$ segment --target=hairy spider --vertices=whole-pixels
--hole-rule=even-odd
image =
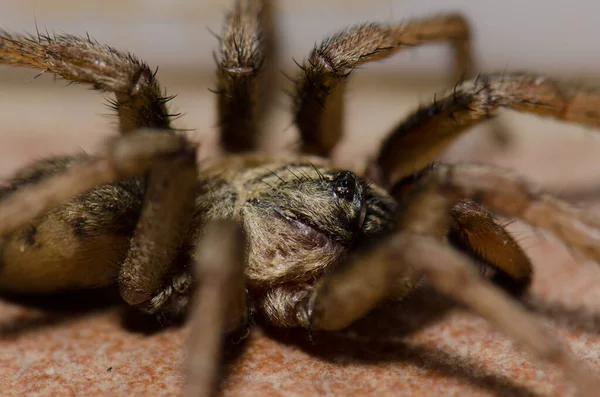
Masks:
[[[147,313],[177,318],[189,311],[194,332],[190,342],[187,396],[208,395],[214,386],[220,335],[255,320],[279,327],[301,327],[309,330],[337,330],[346,327],[386,299],[401,299],[425,281],[488,319],[539,358],[553,362],[589,396],[600,386],[596,378],[509,296],[474,271],[478,266],[498,286],[519,295],[529,284],[533,273],[529,259],[489,210],[548,229],[570,246],[598,262],[600,246],[596,241],[600,222],[537,190],[513,174],[486,166],[433,164],[439,153],[467,129],[492,117],[495,109],[502,107],[598,127],[598,93],[568,86],[539,75],[509,73],[482,75],[461,82],[427,106],[419,109],[391,131],[362,176],[333,167],[327,158],[342,136],[343,94],[348,77],[358,65],[385,57],[411,46],[446,40],[453,46],[458,74],[470,78],[473,70],[468,25],[460,15],[446,14],[395,25],[367,24],[353,27],[329,37],[314,49],[295,80],[294,117],[302,142],[299,155],[253,154],[274,87],[272,73],[276,48],[271,2],[239,0],[227,18],[217,57],[217,92],[220,139],[227,156],[197,166],[196,145],[173,129],[166,104],[172,97],[163,94],[153,71],[135,57],[83,37],[0,34],[0,63],[33,67],[116,95],[112,105],[119,118],[120,137],[112,139],[100,154],[57,157],[37,162],[19,171],[0,192],[1,288],[7,291],[38,294],[118,283],[123,301]]]

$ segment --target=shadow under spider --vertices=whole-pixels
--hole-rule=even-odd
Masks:
[[[501,375],[479,369],[476,359],[469,360],[435,348],[410,345],[403,340],[412,333],[441,320],[452,309],[458,306],[452,300],[428,287],[424,286],[400,304],[392,303],[384,305],[358,321],[345,330],[337,332],[313,332],[311,336],[304,329],[287,329],[263,328],[265,334],[281,343],[297,346],[311,355],[330,362],[336,363],[352,361],[367,365],[385,362],[410,362],[420,367],[428,369],[443,377],[458,378],[475,387],[492,392],[499,396],[512,397],[535,397],[537,394]]]
[[[15,304],[32,309],[40,310],[40,313],[32,313],[24,316],[20,314],[12,318],[0,318],[0,339],[7,339],[17,337],[25,333],[60,324],[79,318],[88,316],[122,304],[117,291],[112,285],[108,287],[89,290],[73,291],[43,295],[24,295],[5,292],[0,293],[0,300]]]
[[[600,315],[592,310],[583,306],[577,307],[567,305],[559,301],[547,301],[539,299],[534,296],[530,296],[523,300],[524,306],[530,311],[541,316],[549,319],[554,323],[565,328],[578,330],[587,333],[595,335],[600,335]]]
[[[443,376],[461,379],[476,387],[491,391],[500,396],[536,397],[536,394],[500,375],[477,369],[477,360],[468,360],[438,349],[411,345],[402,340],[412,333],[441,320],[449,311],[458,306],[452,300],[424,285],[401,303],[389,303],[380,307],[345,330],[337,332],[314,332],[310,336],[305,329],[285,329],[262,327],[266,336],[284,344],[291,344],[320,359],[335,363],[352,361],[367,364],[397,361],[411,362]],[[9,339],[30,331],[52,326],[118,306],[122,307],[121,324],[126,331],[149,335],[160,331],[173,324],[164,324],[155,317],[142,314],[135,309],[124,305],[114,287],[89,291],[82,291],[39,297],[28,297],[4,294],[0,298],[14,303],[49,311],[36,316],[9,319],[0,323],[0,338]],[[560,302],[549,302],[527,295],[522,301],[529,310],[550,319],[561,326],[577,329],[590,334],[600,335],[600,315],[583,307],[569,307]],[[250,338],[245,338],[245,329],[235,334],[226,336],[224,340],[223,361],[221,372],[224,376],[233,368],[243,354]]]
[[[295,344],[312,354],[329,361],[338,361],[339,356],[361,362],[374,362],[389,361],[385,356],[391,354],[390,360],[394,359],[396,353],[389,351],[390,344],[401,343],[402,339],[432,323],[439,322],[453,308],[457,306],[452,300],[428,287],[423,286],[401,302],[390,302],[379,306],[366,316],[360,319],[344,330],[332,332],[326,331],[314,331],[310,333],[304,329],[298,328],[287,329],[268,327],[262,327],[266,335],[285,344]],[[350,344],[351,349],[346,349],[346,343]]]

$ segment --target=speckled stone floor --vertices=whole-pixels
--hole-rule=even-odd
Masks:
[[[314,335],[312,343],[303,330],[254,330],[245,342],[229,343],[221,388],[224,396],[490,396],[574,396],[574,390],[554,367],[534,361],[484,321],[426,287],[401,304],[385,306],[343,332]],[[54,304],[42,309],[5,299],[0,301],[0,396],[179,396],[183,385],[182,364],[189,331],[185,326],[162,329],[119,304],[91,305],[84,298],[65,300],[69,305]],[[25,85],[26,73],[0,79],[0,143],[0,171],[4,176],[17,166],[44,155],[94,149],[111,130],[111,120],[100,114],[108,112],[101,107],[102,96],[77,87],[63,88],[46,79]],[[580,359],[600,373],[600,271],[595,264],[570,255],[569,251],[550,237],[517,222],[510,227],[534,261],[536,276],[525,305],[559,338],[565,341]],[[507,113],[503,118],[513,137],[509,148],[499,149],[483,129],[464,138],[446,156],[451,160],[486,162],[520,170],[527,176],[549,189],[565,193],[594,187],[600,172],[600,138],[589,130]],[[419,101],[426,101],[442,86],[381,82],[358,78],[349,95],[349,136],[336,155],[341,164],[356,167],[355,159],[373,152],[382,133]],[[205,82],[190,84],[173,75],[162,78],[172,93],[179,92],[175,109],[187,113],[180,126],[198,129],[191,135],[203,143],[202,154],[209,157],[214,146],[213,107]],[[278,116],[274,135],[289,123],[289,118]],[[276,142],[293,141],[293,132],[286,131]],[[578,204],[593,213],[595,201]]]

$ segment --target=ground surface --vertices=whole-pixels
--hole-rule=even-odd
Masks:
[[[483,321],[449,302],[446,298],[425,289],[401,305],[384,307],[343,333],[314,335],[314,345],[303,331],[255,330],[244,343],[229,346],[229,365],[222,386],[225,396],[360,396],[364,395],[429,396],[573,396],[573,391],[555,368],[534,362]],[[183,384],[182,366],[187,327],[177,327],[152,332],[143,320],[118,304],[94,309],[78,303],[87,310],[40,310],[5,300],[0,301],[0,385],[3,396],[38,395],[131,396],[178,395]],[[93,149],[113,130],[101,97],[78,87],[63,88],[49,79],[23,84],[33,73],[4,75],[0,81],[0,173],[7,175],[18,166],[45,155]],[[600,372],[600,271],[596,264],[574,259],[561,244],[518,223],[511,227],[534,261],[537,273],[527,304],[580,358]],[[452,159],[483,161],[521,170],[529,178],[551,189],[567,193],[594,183],[600,173],[600,140],[593,132],[523,116],[507,115],[502,119],[513,132],[512,145],[505,151],[498,149],[484,130],[466,137],[447,156]],[[360,78],[350,89],[350,134],[336,155],[341,164],[358,167],[357,159],[375,151],[380,135],[418,101],[427,101],[441,85],[394,83]],[[174,109],[187,113],[180,126],[198,129],[190,135],[203,143],[202,156],[213,156],[214,138],[212,96],[206,92],[207,82],[167,75],[162,78],[172,93],[179,93]],[[290,119],[282,115],[275,118],[273,149],[293,143],[293,129],[284,130]],[[593,211],[593,201],[581,205]]]

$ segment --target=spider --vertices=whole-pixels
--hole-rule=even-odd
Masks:
[[[221,158],[197,164],[196,145],[172,127],[167,104],[173,97],[164,94],[153,71],[137,58],[84,37],[0,33],[0,62],[31,67],[116,95],[111,104],[118,115],[120,136],[110,140],[99,154],[55,157],[37,162],[18,171],[0,191],[1,289],[13,292],[38,294],[117,283],[124,302],[147,313],[176,318],[188,313],[192,324],[186,396],[209,395],[215,386],[221,334],[257,321],[277,327],[299,327],[310,331],[343,329],[387,299],[400,299],[425,282],[483,316],[540,359],[555,363],[587,395],[594,395],[599,381],[563,345],[553,338],[508,294],[519,295],[531,282],[532,267],[528,257],[490,211],[548,229],[567,244],[592,259],[600,260],[600,247],[596,239],[600,222],[536,189],[512,173],[481,165],[451,165],[434,162],[443,149],[469,128],[492,117],[496,108],[502,107],[598,127],[597,92],[575,88],[536,74],[509,73],[474,76],[468,24],[459,14],[444,14],[397,25],[365,24],[342,30],[317,45],[295,78],[294,117],[301,139],[299,154],[270,156],[256,151],[273,90],[273,68],[276,51],[272,4],[267,1],[239,1],[228,14],[217,54],[217,93],[220,141],[227,154]],[[361,175],[335,168],[327,158],[342,136],[344,85],[357,66],[389,56],[407,47],[447,40],[454,49],[457,73],[466,78],[411,115],[387,135],[378,152]]]

